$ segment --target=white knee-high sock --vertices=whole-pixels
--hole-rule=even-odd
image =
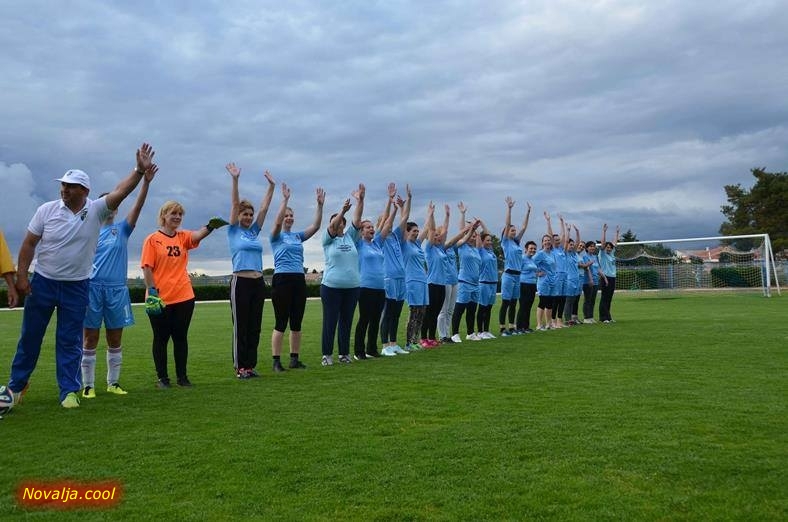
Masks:
[[[81,361],[81,370],[83,387],[95,387],[96,349],[83,349],[83,353]]]
[[[118,382],[122,361],[122,347],[107,348],[107,384],[110,385],[115,384]]]

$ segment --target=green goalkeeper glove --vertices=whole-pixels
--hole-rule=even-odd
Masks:
[[[217,229],[229,224],[230,223],[218,216],[213,216],[215,217],[210,218],[206,226],[210,232]]]
[[[148,291],[148,296],[145,302],[145,309],[146,313],[150,316],[154,316],[161,315],[166,305],[162,299],[158,296],[158,292],[156,288],[152,287]]]

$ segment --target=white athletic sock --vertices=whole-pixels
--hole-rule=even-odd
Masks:
[[[95,381],[96,351],[96,349],[83,349],[83,353],[81,361],[81,370],[83,387],[94,387]]]
[[[122,347],[107,348],[107,383],[109,386],[118,382],[122,361]]]

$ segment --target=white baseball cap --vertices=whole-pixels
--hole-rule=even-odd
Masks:
[[[89,190],[90,190],[90,180],[88,175],[84,171],[76,169],[72,169],[67,171],[61,178],[55,180],[63,183],[74,184],[78,184]]]

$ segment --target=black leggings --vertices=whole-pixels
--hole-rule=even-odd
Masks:
[[[430,283],[428,287],[429,293],[429,303],[427,307],[423,323],[421,329],[421,337],[425,339],[437,339],[437,324],[438,316],[442,308],[445,297],[446,285],[440,284],[434,284]]]
[[[196,300],[192,299],[183,302],[172,304],[167,304],[161,315],[148,316],[153,331],[152,354],[158,379],[168,379],[167,345],[171,337],[173,342],[173,352],[177,378],[182,379],[187,377],[188,339],[188,332]]]
[[[397,342],[397,335],[399,324],[399,320],[404,303],[404,301],[400,300],[389,299],[387,298],[384,306],[383,315],[380,326],[381,341],[384,343],[393,342]]]
[[[519,303],[519,309],[517,313],[517,329],[530,329],[530,321],[531,311],[536,295],[536,283],[521,283],[521,291]]]
[[[588,320],[593,319],[594,315],[594,311],[598,287],[593,284],[584,284],[583,287],[584,298],[583,307],[583,317]]]
[[[306,304],[306,286],[304,274],[287,273],[273,275],[271,297],[275,315],[275,330],[281,332],[285,331],[289,323],[291,331],[300,332]]]
[[[466,325],[466,332],[469,334],[474,332],[474,325],[477,307],[477,303],[472,301],[465,303],[456,303],[455,309],[452,318],[452,335],[459,334],[459,325],[463,314],[467,308]]]
[[[480,305],[478,309],[477,318],[477,332],[489,332],[491,316],[492,305]]]
[[[499,311],[499,325],[507,325],[507,314],[508,316],[508,324],[515,324],[516,309],[517,299],[511,299],[509,300],[502,300],[501,307]]]
[[[262,323],[262,317],[266,292],[266,285],[263,277],[255,278],[246,278],[233,275],[231,282],[230,295],[230,301],[233,324],[233,334],[232,345],[234,368],[255,368],[257,364],[259,343]]]
[[[354,353],[358,355],[368,353],[374,355],[378,353],[377,344],[377,338],[379,331],[381,317],[385,303],[385,291],[382,289],[365,288],[361,287],[358,305],[359,315],[354,337]]]

